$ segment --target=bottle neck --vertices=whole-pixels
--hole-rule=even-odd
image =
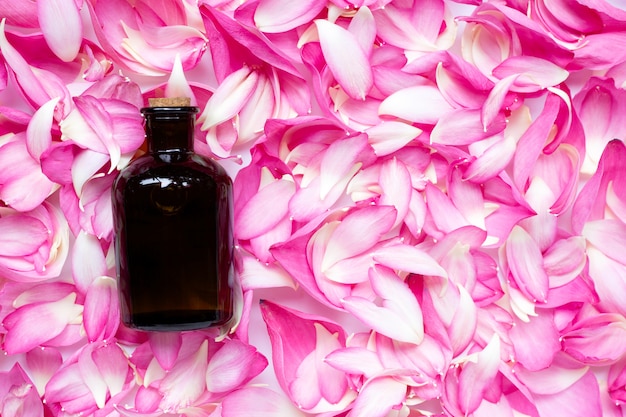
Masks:
[[[198,107],[148,107],[141,110],[145,118],[145,129],[149,153],[178,152],[193,152],[194,142],[194,138],[195,116],[198,111]]]

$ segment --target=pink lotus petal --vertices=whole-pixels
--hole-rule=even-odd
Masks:
[[[330,70],[337,81],[351,98],[356,99],[364,100],[369,91],[373,85],[373,78],[370,65],[365,52],[361,47],[355,36],[347,30],[335,24],[323,19],[318,19],[314,21],[318,30],[322,51]]]
[[[543,266],[543,257],[537,244],[527,232],[519,226],[515,226],[512,230],[507,240],[506,249],[506,253],[508,262],[513,278],[524,294],[532,300],[545,301],[547,296],[549,282],[548,277]]]
[[[398,91],[383,100],[379,108],[379,114],[386,116],[394,116],[401,119],[416,123],[430,124],[434,125],[444,115],[451,112],[453,108],[446,100],[436,86],[432,85],[420,85],[418,86],[408,87]]]
[[[395,121],[385,121],[369,128],[366,132],[370,144],[378,156],[386,156],[402,148],[420,135],[422,130],[407,123]]]
[[[500,364],[500,341],[499,336],[495,335],[485,348],[476,355],[476,361],[469,361],[464,364],[459,377],[459,396],[458,400],[461,411],[463,411],[465,415],[469,415],[477,409],[490,385],[493,384]]]
[[[352,410],[348,413],[348,417],[382,417],[387,416],[390,411],[405,400],[407,386],[391,377],[380,377],[369,380],[364,386],[354,403]]]
[[[431,142],[437,144],[459,146],[471,144],[502,132],[506,126],[506,123],[503,115],[499,114],[486,129],[482,125],[480,109],[459,109],[447,113],[441,116],[437,121],[430,138]]]
[[[586,250],[589,266],[589,275],[593,280],[593,284],[599,298],[599,304],[604,311],[611,312],[616,312],[626,316],[626,270],[623,264],[610,258],[594,247],[590,247]]]
[[[622,233],[626,233],[626,225],[620,221],[611,219],[588,221],[583,228],[582,234],[589,242],[606,255],[619,262],[623,262],[623,249],[626,248],[626,239]]]
[[[600,417],[604,416],[600,402],[600,390],[596,376],[590,371],[569,388],[557,394],[549,395],[533,395],[534,403],[540,415],[556,415],[560,414],[565,415],[583,415],[591,417]]]
[[[354,35],[362,50],[369,56],[372,52],[372,51],[376,36],[376,27],[373,15],[369,7],[359,7],[352,18],[348,27],[348,31]]]
[[[420,320],[413,318],[414,323],[408,323],[404,321],[405,317],[392,309],[387,307],[380,307],[368,300],[364,298],[356,296],[349,296],[343,299],[343,307],[349,312],[355,316],[364,323],[379,333],[401,342],[420,344],[424,336],[423,329],[419,328]]]
[[[160,384],[160,390],[163,395],[163,398],[160,404],[161,409],[165,411],[174,411],[189,405],[204,393],[206,389],[206,376],[208,361],[208,341],[205,340],[195,352],[180,360],[165,377]]]
[[[222,402],[222,417],[247,417],[252,415],[256,415],[260,417],[280,416],[301,417],[305,417],[305,414],[298,409],[284,396],[264,387],[248,387],[229,394]]]
[[[239,213],[238,220],[235,224],[235,236],[240,239],[249,239],[257,237],[269,231],[281,221],[288,214],[288,202],[291,198],[295,190],[295,185],[292,181],[286,180],[277,180],[261,188],[243,207]],[[272,207],[272,210],[268,210],[267,207]]]
[[[514,138],[510,135],[501,134],[494,138],[498,138],[490,144],[475,160],[471,162],[465,171],[463,179],[478,183],[482,183],[498,175],[509,163],[512,159],[516,148],[516,143]]]
[[[242,254],[242,270],[239,275],[243,289],[248,290],[266,288],[273,288],[288,287],[296,290],[296,285],[294,279],[282,268],[275,263],[265,263],[246,254]]]
[[[550,279],[550,286],[551,288],[563,285],[569,282],[581,273],[586,263],[585,246],[584,238],[578,236],[565,239],[561,239],[555,242],[544,254],[544,268]]]
[[[349,347],[335,350],[326,356],[325,362],[337,369],[341,370],[347,374],[356,375],[363,375],[369,378],[383,372],[384,368],[375,352],[359,347]]]
[[[4,350],[10,354],[26,352],[44,343],[61,334],[69,323],[76,321],[82,312],[82,306],[75,304],[76,294],[72,293],[57,301],[46,303],[27,305],[16,310],[5,318],[4,325],[7,331],[4,341]],[[44,329],[39,325],[43,322],[47,323]]]
[[[395,158],[384,163],[380,173],[379,182],[382,192],[379,202],[380,205],[387,205],[395,207],[397,212],[394,227],[400,224],[408,213],[412,196],[411,177],[407,167]]]
[[[62,60],[66,62],[74,60],[78,54],[83,38],[83,26],[78,5],[74,0],[45,0],[37,2],[38,20],[45,38],[52,51]],[[60,26],[59,22],[64,22]]]
[[[307,23],[314,19],[326,6],[326,2],[319,0],[311,0],[295,2],[288,0],[263,0],[259,2],[254,14],[254,21],[258,29],[267,33],[275,33],[286,32],[299,26]]]
[[[198,119],[198,123],[201,123],[201,129],[206,130],[233,117],[239,112],[256,88],[259,77],[257,71],[253,71],[249,67],[245,66],[231,74],[223,81],[213,95],[212,95]]]
[[[569,75],[568,71],[555,64],[550,61],[540,58],[528,56],[512,56],[503,61],[500,65],[493,69],[493,75],[501,79],[514,75],[519,75],[512,85],[511,89],[515,91],[528,92],[536,91],[557,85],[566,80]]]
[[[180,333],[172,332],[155,333],[150,333],[149,340],[150,346],[155,358],[164,370],[169,371],[176,362],[179,354],[182,343],[182,337]]]
[[[206,386],[209,391],[215,393],[223,393],[234,390],[242,386],[248,381],[259,374],[268,364],[267,359],[261,354],[254,347],[235,340],[231,340],[226,342],[217,352],[213,354],[208,364],[206,375]]]
[[[429,213],[437,229],[445,233],[449,233],[455,230],[469,225],[468,221],[454,204],[448,195],[443,192],[436,186],[431,183],[427,183],[425,190],[425,195],[428,206]]]
[[[353,212],[349,214],[341,221],[328,240],[325,249],[321,266],[322,272],[326,270],[342,259],[349,258],[360,254],[374,246],[379,240],[382,235],[389,231],[395,219],[395,208],[388,206],[370,206]]]
[[[53,348],[43,348],[34,349],[26,353],[26,362],[29,371],[32,376],[33,382],[37,388],[38,393],[43,396],[46,384],[57,371],[63,363],[63,359],[61,353],[57,350]]]
[[[486,130],[496,118],[501,110],[506,98],[506,95],[519,76],[518,74],[514,74],[504,78],[504,79],[498,81],[490,93],[482,107],[481,117],[484,129]]]
[[[108,392],[111,396],[115,396],[123,391],[129,376],[132,372],[128,365],[128,358],[120,346],[115,343],[107,343],[105,341],[95,349],[91,355],[93,360],[102,379],[106,384]]]
[[[95,279],[99,277],[107,275],[108,268],[106,263],[105,254],[104,254],[99,240],[94,236],[83,231],[82,230],[76,238],[72,251],[72,277],[76,286],[81,293],[85,294]]]
[[[409,272],[415,274],[445,277],[447,272],[428,254],[417,247],[403,244],[382,247],[374,252],[374,258],[375,261],[383,265],[399,271]]]
[[[553,319],[553,314],[546,312],[540,312],[537,316],[531,317],[527,323],[516,318],[515,324],[509,332],[509,336],[513,345],[515,356],[515,360],[524,366],[527,370],[534,371],[539,371],[550,366],[554,359],[556,353],[561,350],[561,344],[559,338],[559,334]],[[538,345],[542,348],[537,349]]]
[[[51,145],[52,139],[51,131],[54,113],[59,99],[57,98],[53,98],[38,109],[29,123],[26,133],[26,144],[29,152],[33,159],[39,161],[42,153]]]
[[[114,336],[119,325],[120,319],[120,315],[116,281],[109,277],[101,276],[94,279],[86,293],[84,304],[83,319],[83,323],[89,341],[93,342],[97,340],[108,340]]]
[[[622,315],[611,313],[602,313],[579,322],[570,330],[563,334],[563,350],[577,360],[590,365],[612,364],[620,360],[626,348],[626,320]]]
[[[544,395],[550,395],[559,393],[569,388],[583,377],[588,371],[588,367],[573,367],[572,364],[568,364],[558,355],[551,366],[542,370],[532,372],[522,367],[516,368],[516,375],[533,393]]]
[[[0,217],[0,256],[7,256],[14,257],[30,255],[34,253],[47,241],[49,231],[45,225],[39,220],[31,216],[20,214],[15,214],[10,216]]]
[[[358,167],[363,163],[361,159],[369,152],[367,138],[363,133],[343,140],[334,141],[328,148],[324,154],[320,163],[319,173],[320,189],[319,198],[324,200],[329,196],[336,186],[345,182],[354,174],[354,166]]]

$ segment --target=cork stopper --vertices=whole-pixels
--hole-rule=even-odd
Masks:
[[[188,97],[173,97],[169,98],[149,98],[148,101],[150,107],[189,107],[191,104],[191,99]]]

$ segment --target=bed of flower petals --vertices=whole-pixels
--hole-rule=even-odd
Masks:
[[[488,417],[626,417],[626,144],[626,7],[614,0],[96,0],[19,0],[0,2],[0,337],[0,416],[181,416],[192,417],[295,416],[402,417],[431,415]],[[140,108],[154,96],[188,96],[200,109],[195,150],[230,166],[234,176],[238,320],[233,328],[177,333],[143,333],[120,326],[112,240],[111,185],[117,173],[145,148]]]

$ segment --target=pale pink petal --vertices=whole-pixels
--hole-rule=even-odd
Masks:
[[[266,263],[256,259],[246,254],[242,254],[242,269],[239,276],[243,288],[248,290],[252,289],[288,287],[295,290],[296,286],[294,279],[281,267],[275,263]]]
[[[205,340],[200,346],[195,353],[192,353],[178,362],[160,383],[160,390],[163,396],[160,406],[164,411],[173,411],[189,405],[199,397],[206,389],[206,374],[208,362],[208,341]]]
[[[119,345],[115,343],[108,343],[104,342],[100,346],[91,353],[92,358],[102,379],[106,384],[109,395],[114,396],[122,392],[130,375],[132,375],[132,371],[129,367],[127,356]]]
[[[43,0],[37,2],[38,20],[45,38],[52,51],[63,61],[68,62],[75,59],[79,51],[83,38],[83,29],[82,20],[76,0]]]
[[[496,140],[478,155],[476,159],[470,163],[463,175],[463,179],[478,183],[482,183],[498,175],[509,163],[512,159],[515,153],[516,145],[515,139],[510,135],[498,135]]]
[[[603,313],[577,323],[574,329],[568,331],[563,334],[563,350],[576,359],[587,364],[612,364],[619,360],[623,355],[626,350],[626,319],[619,314]]]
[[[458,402],[461,410],[467,415],[469,415],[478,408],[486,392],[493,383],[500,364],[500,340],[496,333],[486,347],[476,355],[476,361],[469,361],[465,363],[459,376],[459,385]]]
[[[383,417],[387,416],[391,409],[401,404],[405,399],[407,387],[402,383],[396,380],[392,377],[384,377],[376,378],[369,380],[363,387],[354,403],[352,410],[348,414],[349,417]]]
[[[379,240],[382,235],[389,231],[395,219],[396,210],[392,207],[388,206],[371,206],[352,212],[341,221],[328,240],[324,252],[321,267],[322,272],[331,267],[340,260],[358,255],[374,246]]]
[[[359,7],[352,18],[347,30],[353,34],[364,52],[368,55],[370,55],[376,38],[376,26],[372,12],[367,6],[363,7]]]
[[[4,321],[4,325],[7,331],[4,341],[4,350],[10,354],[26,352],[44,343],[61,334],[69,323],[76,321],[82,312],[82,306],[75,305],[76,294],[72,293],[55,302],[26,305],[9,314]],[[41,327],[41,323],[46,323],[46,327]]]
[[[42,106],[36,111],[28,125],[26,133],[26,144],[29,152],[33,159],[39,161],[41,154],[51,145],[52,139],[51,131],[54,113],[59,99],[57,98],[53,98]]]
[[[375,352],[359,347],[349,347],[335,350],[326,356],[325,362],[334,367],[348,374],[355,375],[363,375],[369,378],[379,374],[384,371],[384,368]]]
[[[350,176],[354,174],[354,168],[356,164],[362,163],[359,159],[368,149],[367,139],[366,135],[362,134],[342,140],[334,141],[328,148],[324,154],[321,161],[319,171],[320,191],[319,198],[324,200],[331,195],[331,192],[336,190],[337,186],[348,180]]]
[[[482,107],[481,117],[484,129],[486,130],[496,118],[501,110],[506,98],[506,94],[508,93],[510,88],[515,82],[519,76],[517,73],[498,81],[490,93]]]
[[[10,216],[0,217],[0,256],[5,256],[16,257],[30,255],[36,252],[47,240],[49,231],[45,225],[37,219],[31,216],[19,214],[15,214]]]
[[[408,272],[416,274],[446,277],[446,271],[430,256],[425,252],[414,246],[401,244],[382,247],[374,252],[374,260],[381,264],[396,270]]]
[[[108,390],[107,385],[100,373],[92,355],[95,345],[87,345],[87,346],[78,357],[77,362],[80,375],[82,378],[84,383],[88,388],[92,395],[95,403],[98,408],[103,408],[105,404]]]
[[[254,14],[254,21],[258,29],[263,32],[272,33],[286,32],[299,26],[308,23],[320,13],[326,6],[326,1],[320,0],[295,1],[285,0],[260,0]]]
[[[297,417],[305,417],[305,414],[299,410],[284,396],[279,394],[274,391],[264,387],[248,387],[229,394],[222,402],[222,417],[247,417],[254,415],[260,417],[284,416]]]
[[[268,363],[264,356],[257,351],[254,347],[235,340],[231,340],[226,342],[217,352],[213,354],[208,364],[206,375],[206,386],[209,391],[215,393],[224,393],[238,388],[257,375],[266,367]]]
[[[577,236],[566,239],[561,239],[555,242],[544,254],[544,268],[549,277],[551,288],[561,286],[569,282],[581,273],[586,263],[585,244],[584,238]]]
[[[517,367],[515,371],[517,378],[533,392],[537,394],[548,395],[556,394],[569,388],[583,377],[588,371],[588,367],[574,367],[570,364],[568,364],[557,356],[551,366],[542,370],[532,372],[522,367]]]
[[[77,288],[85,295],[94,280],[98,277],[107,275],[107,265],[104,253],[100,241],[94,236],[83,231],[81,231],[77,237],[72,248],[72,277]]]
[[[167,371],[170,370],[175,363],[178,357],[182,343],[182,337],[180,333],[174,332],[154,332],[150,334],[149,339],[150,346],[155,358],[163,369]]]
[[[315,370],[318,376],[320,382],[319,389],[321,394],[330,404],[338,404],[344,396],[348,387],[348,382],[344,373],[331,366],[324,361],[327,355],[342,347],[338,339],[338,334],[331,334],[327,328],[318,323],[315,323],[316,337],[315,362]]]
[[[193,107],[198,105],[196,97],[185,76],[179,53],[177,54],[167,83],[165,87],[164,97],[186,97],[190,98],[190,103]]]
[[[508,262],[513,278],[524,294],[532,300],[544,301],[546,300],[549,284],[548,277],[543,266],[543,257],[537,244],[529,234],[521,226],[515,226],[512,230],[506,244],[506,254]]]
[[[330,70],[337,81],[351,98],[364,100],[369,91],[373,85],[373,77],[370,65],[366,55],[355,36],[347,30],[338,25],[322,19],[318,19],[314,21],[318,30],[322,51]]]
[[[286,180],[277,180],[261,188],[243,207],[239,213],[238,220],[235,224],[235,236],[240,239],[249,239],[257,237],[269,231],[275,226],[287,215],[289,206],[288,203],[292,196],[295,190],[295,185],[292,181]],[[271,211],[268,207],[272,207]]]
[[[394,116],[401,119],[416,123],[430,124],[434,125],[443,116],[451,112],[453,108],[446,100],[436,86],[432,85],[419,85],[405,88],[394,93],[384,99],[379,108],[379,114],[385,116]]]
[[[198,118],[202,130],[207,130],[214,126],[226,121],[233,117],[239,112],[256,88],[258,79],[258,73],[245,66],[231,74],[221,83],[218,88],[208,101],[202,113]]]
[[[300,409],[307,410],[313,409],[319,404],[322,399],[320,388],[322,384],[316,371],[316,356],[315,351],[312,351],[300,362],[293,380],[289,386],[289,393],[292,400]]]
[[[454,204],[448,195],[447,195],[436,186],[431,183],[427,183],[425,190],[425,195],[428,206],[429,213],[436,227],[442,232],[449,233],[455,230],[469,225],[468,221]]]

